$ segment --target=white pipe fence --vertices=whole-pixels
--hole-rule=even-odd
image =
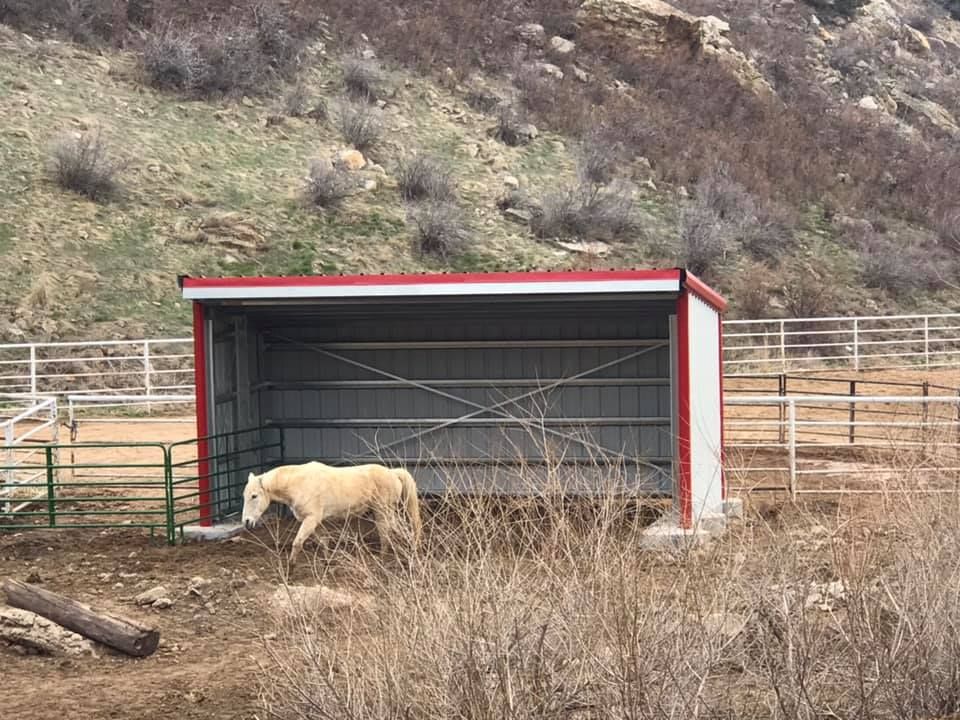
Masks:
[[[846,370],[913,367],[926,368],[960,365],[960,312],[943,314],[751,320],[729,320],[724,322],[724,365],[726,376],[762,373],[775,374],[829,369]],[[193,358],[192,339],[183,337],[133,340],[0,344],[0,393],[31,395],[119,394],[152,396],[189,394],[193,392]]]
[[[960,398],[953,396],[857,396],[794,395],[726,397],[725,446],[728,476],[738,479],[743,489],[785,489],[794,497],[806,493],[923,493],[956,492],[960,486]]]
[[[859,370],[876,368],[939,367],[960,364],[960,313],[919,315],[839,317],[763,320],[730,320],[724,322],[724,361],[726,374],[733,375],[757,371],[774,373],[819,370],[830,368]]]
[[[57,400],[53,397],[0,396],[0,436],[3,440],[0,457],[0,507],[5,512],[15,512],[29,504],[39,496],[37,492],[23,494],[21,485],[35,483],[42,479],[45,471],[35,469],[43,464],[37,462],[36,456],[45,452],[44,445],[57,442],[59,427]]]

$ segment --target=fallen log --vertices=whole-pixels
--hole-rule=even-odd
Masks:
[[[128,619],[96,611],[76,601],[38,587],[12,579],[7,579],[1,584],[9,605],[33,612],[83,636],[135,657],[149,656],[157,649],[159,642],[159,632]]]
[[[82,655],[97,656],[92,642],[40,615],[23,609],[0,606],[0,640],[43,654],[75,656]]]

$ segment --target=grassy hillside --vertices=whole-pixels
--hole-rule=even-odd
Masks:
[[[595,27],[576,2],[507,3],[280,3],[268,7],[292,50],[284,65],[257,66],[239,44],[268,6],[224,3],[21,3],[0,1],[0,77],[0,340],[173,334],[186,327],[187,313],[175,290],[175,274],[273,274],[635,266],[685,264],[701,272],[734,298],[734,311],[746,315],[941,308],[952,303],[956,275],[955,192],[949,186],[960,160],[950,132],[898,111],[897,127],[843,108],[859,99],[817,76],[817,67],[831,67],[831,48],[811,57],[784,40],[773,58],[770,38],[821,37],[791,14],[765,18],[735,12],[741,3],[687,2],[693,14],[730,14],[734,44],[745,51],[736,69],[695,56],[639,51],[637,31]],[[93,200],[58,183],[55,157],[76,162],[77,142],[95,162],[116,163],[115,190]],[[242,67],[220,88],[159,74],[149,53],[177,51],[173,65],[208,57],[214,44],[218,71]],[[405,182],[411,157],[428,156],[453,178],[454,190],[438,202],[411,198]],[[359,169],[341,169],[351,141],[342,133],[342,107],[383,125]],[[927,93],[948,105],[956,66],[947,44],[909,62],[931,64],[945,84]],[[350,194],[324,208],[309,201],[306,179],[312,165],[321,168],[320,184],[347,183]],[[822,12],[836,53],[851,20]],[[960,34],[946,10],[930,2],[941,37]],[[525,38],[515,28],[524,21],[541,23],[544,40]],[[858,62],[880,77],[879,55],[862,54]],[[511,132],[534,123],[537,136],[516,141]],[[749,89],[735,75],[745,67],[756,73]],[[548,40],[556,32],[576,50]]]

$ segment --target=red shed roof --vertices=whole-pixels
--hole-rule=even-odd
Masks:
[[[405,274],[315,276],[249,277],[180,277],[179,282],[184,299],[198,301],[237,300],[287,300],[319,298],[344,298],[459,296],[603,293],[679,293],[685,288],[721,312],[726,306],[724,299],[697,278],[683,269],[657,270],[553,271],[470,273]]]

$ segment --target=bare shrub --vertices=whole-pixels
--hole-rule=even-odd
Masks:
[[[398,164],[397,181],[402,198],[408,201],[414,201],[426,199],[441,201],[449,201],[454,199],[456,194],[455,184],[451,168],[445,163],[434,157],[421,154],[415,154],[401,160]]]
[[[746,189],[732,178],[728,166],[722,162],[709,170],[695,184],[693,198],[681,203],[678,216],[679,220],[680,258],[683,265],[696,274],[708,274],[719,263],[726,259],[727,254],[748,228],[757,227],[756,211],[753,199]]]
[[[770,513],[751,513],[744,527],[732,526],[723,540],[694,550],[683,546],[668,558],[640,550],[653,509],[622,495],[625,466],[585,460],[576,471],[563,464],[564,448],[543,443],[546,468],[494,469],[478,485],[516,487],[517,498],[446,494],[427,518],[423,545],[416,555],[388,565],[354,548],[336,558],[337,573],[328,572],[329,562],[318,563],[317,581],[332,584],[355,600],[342,612],[293,603],[289,612],[258,614],[264,656],[260,677],[264,716],[287,720],[314,718],[454,718],[531,720],[550,717],[710,720],[815,720],[823,717],[908,719],[952,717],[960,700],[960,529],[953,500],[920,502],[910,492],[898,503],[892,497],[922,475],[905,460],[897,461],[905,480],[872,506],[891,510],[850,510],[847,504],[819,512],[816,502],[769,505]],[[449,468],[450,485],[470,476],[465,468]],[[589,486],[598,491],[586,501],[576,497],[575,488]]]
[[[910,15],[905,19],[905,23],[909,26],[923,33],[928,34],[934,31],[935,27],[934,22],[934,18],[930,15],[926,13],[916,13],[911,15]]]
[[[469,231],[462,211],[455,203],[431,200],[409,209],[408,217],[414,228],[415,249],[421,255],[430,255],[443,258],[456,254],[464,250],[469,240]]]
[[[379,63],[375,61],[357,57],[347,57],[342,63],[343,84],[348,94],[357,99],[371,102],[377,100],[381,93],[385,78]]]
[[[158,32],[150,34],[147,38],[142,51],[142,66],[150,85],[159,89],[189,91],[199,86],[206,69],[206,63],[201,54],[198,40],[192,33],[181,31],[170,24]]]
[[[934,290],[950,282],[955,271],[954,264],[942,248],[923,246],[906,238],[879,234],[875,232],[852,233],[848,239],[860,255],[862,281],[866,287],[881,289],[898,298],[919,289]]]
[[[788,276],[783,284],[781,289],[786,313],[793,318],[809,318],[822,316],[832,308],[833,302],[833,291],[829,284],[824,281],[823,277],[806,267],[788,270]]]
[[[536,236],[544,238],[557,237],[575,237],[587,240],[626,240],[639,229],[634,201],[628,188],[614,185],[602,187],[597,185],[581,184],[576,187],[558,190],[545,195],[539,204],[541,208],[534,218],[532,230]]]
[[[604,134],[594,133],[585,138],[580,144],[577,155],[577,174],[582,183],[598,185],[609,185],[615,177],[617,166],[622,162],[624,150],[621,144],[612,140]]]
[[[126,166],[126,162],[112,158],[99,130],[95,133],[86,133],[77,138],[66,139],[57,144],[53,152],[54,173],[57,183],[62,187],[97,201],[104,200],[115,194],[118,188],[117,175]]]
[[[290,117],[304,117],[311,109],[310,105],[311,99],[307,88],[303,84],[299,83],[292,87],[284,94],[283,101],[283,110],[284,114]]]
[[[254,7],[250,21],[231,21],[220,24],[209,24],[193,31],[171,21],[157,32],[149,34],[144,44],[142,63],[148,82],[155,87],[182,91],[201,97],[242,94],[261,95],[272,90],[280,78],[290,79],[299,67],[302,42],[290,33],[287,16],[273,6],[261,4]]]
[[[355,192],[357,188],[357,181],[348,169],[339,166],[327,160],[313,162],[310,167],[305,190],[307,199],[313,206],[329,210],[337,208],[344,200]]]
[[[379,141],[383,132],[383,125],[380,111],[370,104],[344,101],[337,106],[333,118],[336,126],[346,142],[361,151],[367,151],[376,145]]]
[[[497,116],[497,124],[494,130],[494,137],[508,146],[519,146],[529,141],[529,133],[525,131],[528,120],[525,112],[515,104],[509,103],[503,103],[498,107]]]

